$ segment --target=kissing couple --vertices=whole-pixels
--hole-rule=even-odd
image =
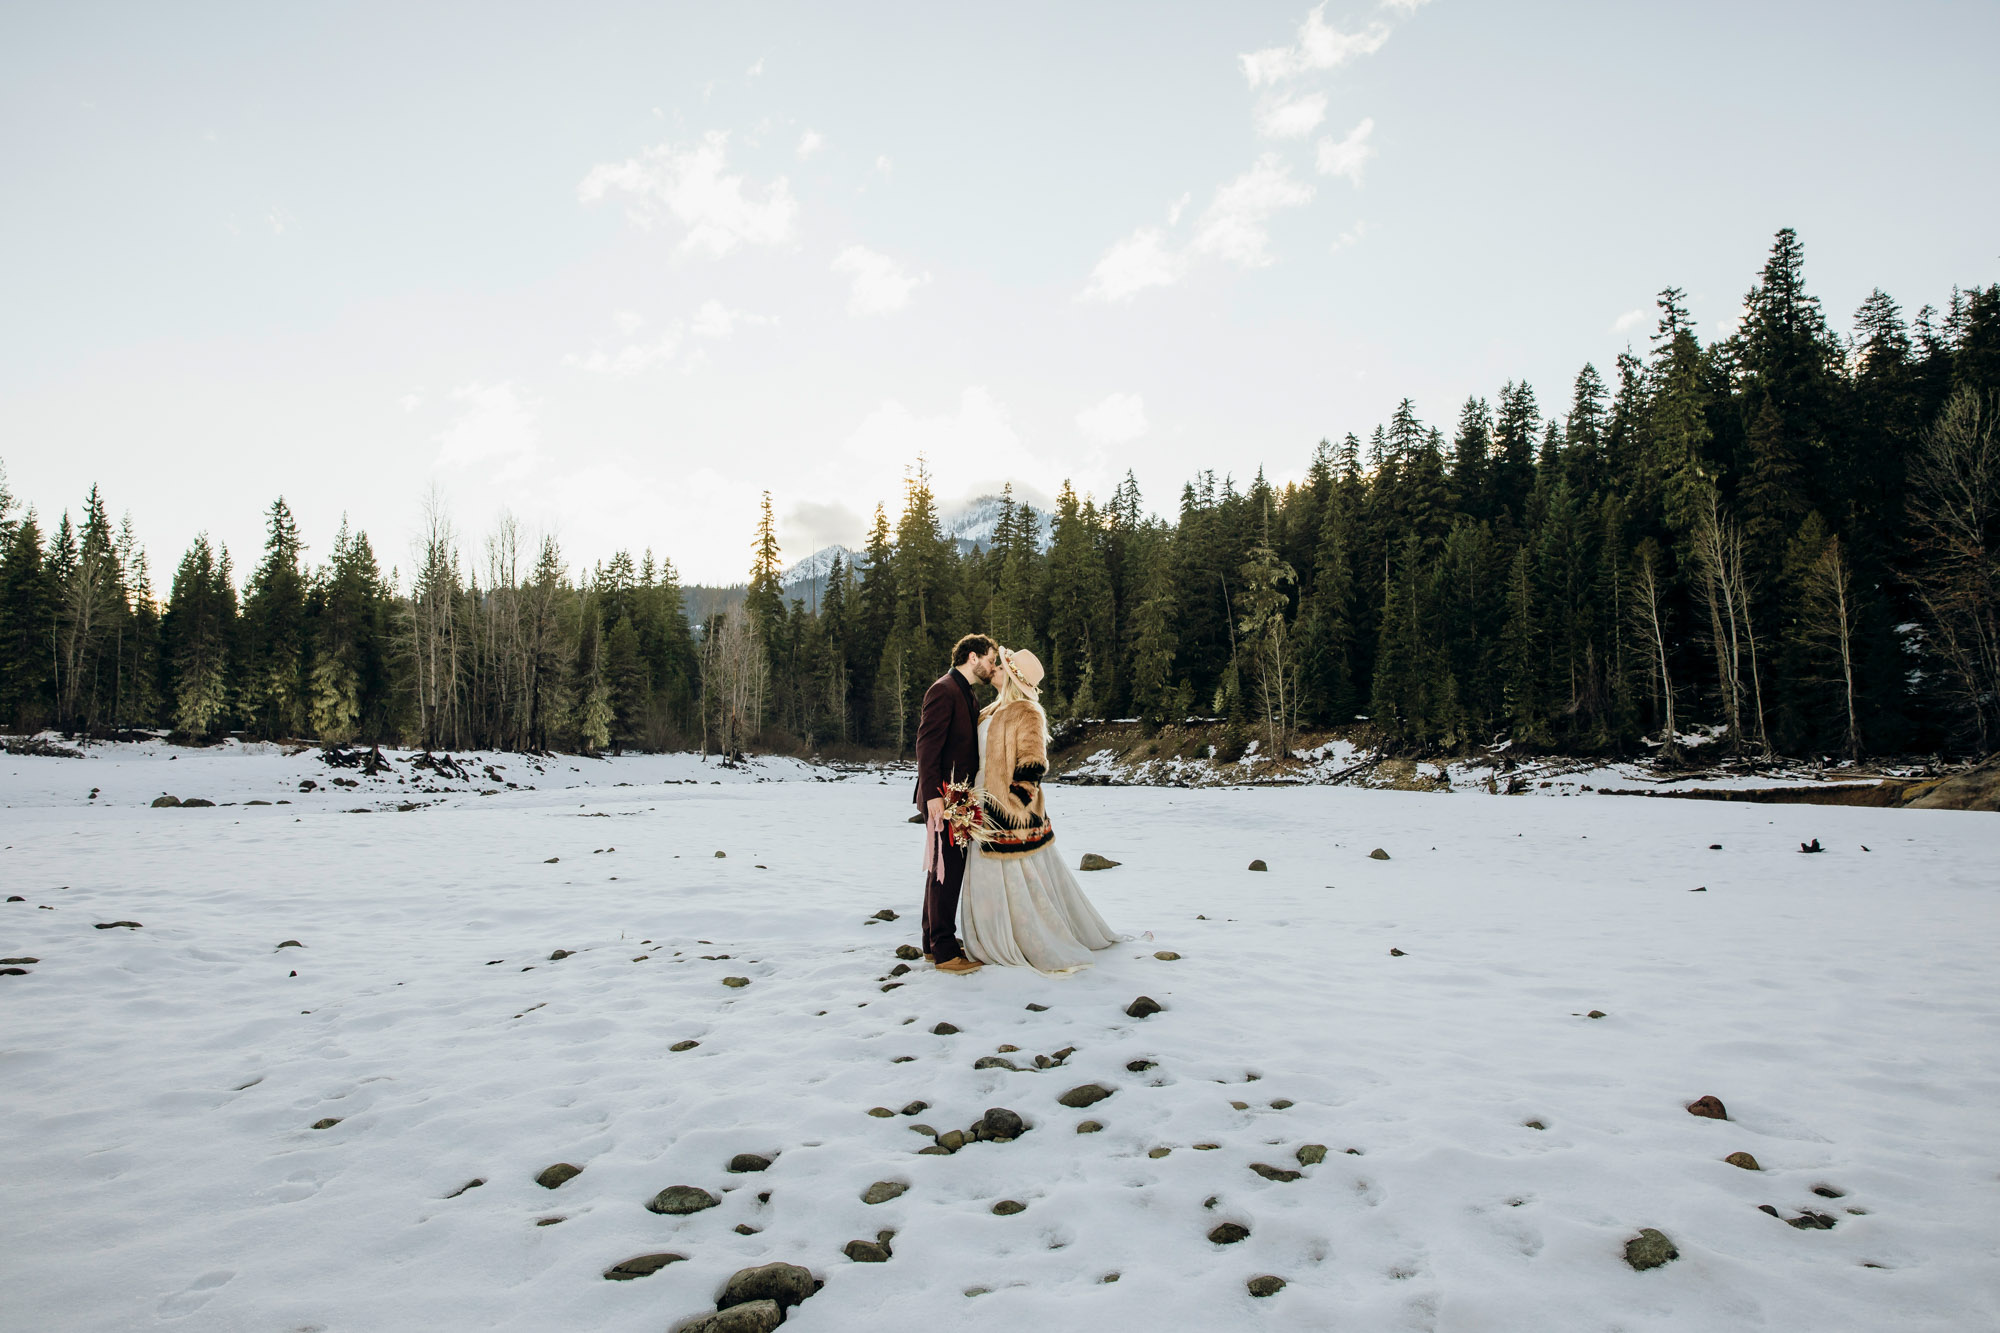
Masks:
[[[915,800],[926,821],[923,949],[939,971],[962,975],[978,971],[983,964],[1029,967],[1043,973],[1070,973],[1090,965],[1090,954],[1120,941],[1087,899],[1056,851],[1042,786],[1047,769],[1048,723],[1038,697],[1044,667],[1031,651],[1002,648],[985,635],[967,634],[954,645],[951,668],[928,688],[923,700],[916,742],[918,773]],[[993,686],[996,697],[982,709],[975,705],[974,682]]]

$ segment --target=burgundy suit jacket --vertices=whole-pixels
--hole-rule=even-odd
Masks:
[[[931,797],[939,796],[946,783],[975,780],[979,766],[977,732],[978,718],[971,684],[954,667],[928,688],[923,700],[916,742],[918,773],[914,802],[921,811]]]

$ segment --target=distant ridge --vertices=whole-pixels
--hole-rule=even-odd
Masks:
[[[842,544],[831,544],[787,564],[782,575],[785,600],[802,600],[809,610],[817,610],[835,558],[843,562],[851,577],[858,564],[865,564],[865,555]],[[983,494],[940,516],[940,531],[953,540],[961,556],[991,546],[1003,507],[1003,497]],[[724,586],[688,585],[685,589],[687,615],[697,626],[717,613],[732,611],[742,605],[748,588],[742,583]],[[1044,510],[1036,509],[1036,546],[1046,551],[1051,541],[1050,515]]]

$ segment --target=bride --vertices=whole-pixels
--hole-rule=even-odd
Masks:
[[[994,681],[999,695],[982,710],[978,732],[980,767],[975,789],[984,795],[983,826],[970,847],[960,908],[960,935],[970,956],[985,963],[1030,967],[1045,973],[1071,972],[1090,965],[1090,953],[1119,942],[1057,854],[1040,782],[1046,771],[1047,717],[1037,699],[1044,668],[1032,652],[1001,649]]]

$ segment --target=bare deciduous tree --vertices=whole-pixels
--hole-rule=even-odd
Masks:
[[[1760,755],[1769,753],[1756,640],[1750,612],[1750,591],[1742,535],[1739,526],[1721,510],[1719,497],[1711,486],[1699,499],[1692,538],[1697,597],[1709,614],[1713,647],[1732,747],[1740,752],[1746,738],[1753,740]],[[1751,706],[1753,727],[1746,733],[1742,715],[1745,702]]]
[[[1659,552],[1652,539],[1641,542],[1636,554],[1636,599],[1631,606],[1631,614],[1638,632],[1645,638],[1657,675],[1656,691],[1662,702],[1664,717],[1662,758],[1673,758],[1679,755],[1674,689],[1669,666],[1668,644],[1663,615],[1665,590],[1659,568]]]
[[[733,760],[761,726],[769,672],[764,648],[748,613],[722,613],[711,620],[703,645],[703,713],[705,753],[712,736],[718,753]]]
[[[1820,553],[1805,572],[1803,585],[1807,622],[1804,627],[1808,640],[1822,646],[1837,663],[1844,702],[1844,751],[1849,759],[1860,756],[1861,743],[1854,676],[1852,641],[1854,618],[1852,572],[1837,536],[1829,538]]]
[[[1983,751],[2000,739],[2000,429],[2000,394],[1979,395],[1969,387],[1958,390],[1923,435],[1910,471],[1910,513],[1923,556],[1916,572],[1915,584],[1935,634],[1934,645],[1948,664],[1952,693]]]

